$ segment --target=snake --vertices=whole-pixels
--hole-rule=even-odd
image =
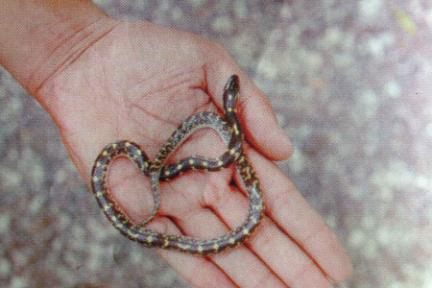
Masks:
[[[91,187],[100,208],[111,223],[119,232],[131,240],[138,242],[149,248],[156,248],[173,249],[188,253],[205,255],[220,252],[230,247],[234,247],[245,241],[257,228],[263,217],[265,207],[258,177],[243,149],[244,135],[237,113],[236,105],[239,97],[240,84],[238,75],[232,75],[228,80],[223,91],[223,104],[224,116],[208,111],[199,112],[186,118],[171,135],[152,161],[138,144],[128,140],[122,140],[106,145],[98,155],[93,166],[91,176]],[[218,237],[209,239],[199,239],[188,236],[161,233],[143,227],[157,215],[160,207],[160,182],[174,178],[189,170],[197,170],[218,171],[231,165],[234,164],[245,188],[249,201],[248,215],[241,225]],[[153,210],[150,216],[140,223],[133,223],[119,204],[112,198],[107,183],[110,164],[118,157],[125,157],[131,160],[150,180],[153,199]],[[197,156],[188,157],[171,164],[166,163],[170,155],[191,135],[196,131],[205,128],[210,128],[215,130],[228,149],[218,157],[212,158]]]

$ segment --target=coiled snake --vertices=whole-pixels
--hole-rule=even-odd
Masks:
[[[170,249],[176,249],[184,252],[205,254],[219,252],[229,247],[233,247],[242,242],[255,230],[263,217],[264,205],[259,183],[256,174],[243,151],[243,144],[244,136],[236,112],[236,105],[239,95],[239,77],[232,74],[224,88],[223,105],[225,114],[223,118],[212,112],[200,112],[189,117],[176,129],[152,162],[138,144],[126,140],[115,142],[104,147],[95,161],[92,171],[91,185],[93,192],[100,207],[112,225],[128,238],[149,247],[156,247]],[[198,239],[186,236],[162,234],[142,227],[156,216],[160,205],[160,194],[159,181],[169,179],[177,176],[183,172],[193,169],[216,171],[228,166],[234,163],[246,189],[249,200],[249,210],[247,218],[240,226],[226,234],[214,239]],[[132,223],[127,216],[110,196],[106,181],[110,164],[118,156],[126,157],[133,161],[142,172],[150,177],[154,205],[152,213],[145,221],[137,224]],[[185,139],[197,130],[204,128],[211,128],[215,130],[228,148],[219,158],[190,157],[179,161],[173,164],[165,165],[167,159]]]

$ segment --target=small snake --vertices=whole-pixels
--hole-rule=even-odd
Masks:
[[[258,179],[243,150],[243,144],[244,136],[236,112],[236,105],[239,93],[239,81],[238,76],[232,75],[225,86],[223,95],[224,119],[212,112],[200,112],[189,117],[177,128],[156,156],[152,162],[138,144],[125,140],[116,142],[105,146],[96,159],[92,171],[91,185],[93,192],[100,207],[108,219],[123,235],[148,247],[154,247],[178,250],[191,253],[207,254],[219,252],[229,247],[233,247],[243,242],[257,227],[263,216],[264,206],[263,199]],[[217,171],[234,163],[246,189],[249,199],[249,211],[246,220],[237,228],[217,238],[203,240],[187,236],[163,234],[142,227],[156,216],[160,206],[160,180],[166,180],[192,169]],[[137,224],[132,223],[127,215],[116,202],[112,200],[106,183],[109,165],[118,156],[126,157],[133,161],[142,172],[150,177],[154,205],[152,213],[147,219]],[[215,130],[229,149],[217,158],[191,157],[180,160],[173,164],[165,165],[167,158],[195,131],[204,128],[211,128]]]

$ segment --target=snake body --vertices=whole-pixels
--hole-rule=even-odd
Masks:
[[[176,249],[184,252],[205,254],[220,252],[226,248],[235,246],[245,240],[258,226],[263,216],[264,206],[263,199],[258,179],[256,174],[243,151],[242,143],[244,136],[236,112],[239,88],[239,78],[234,74],[229,79],[224,89],[223,104],[225,113],[224,118],[213,112],[200,112],[189,117],[176,129],[152,162],[138,144],[126,140],[115,142],[104,147],[98,156],[92,170],[91,184],[93,192],[100,207],[108,219],[123,235],[148,247],[156,247],[170,249]],[[235,163],[236,169],[242,180],[247,192],[249,200],[249,213],[243,224],[231,231],[217,238],[209,239],[198,239],[187,236],[164,234],[142,227],[147,223],[157,214],[160,204],[160,192],[159,181],[172,178],[191,169],[216,171]],[[146,175],[150,176],[152,194],[154,203],[152,214],[142,222],[137,224],[132,223],[122,209],[110,196],[106,181],[110,164],[118,156],[128,157]],[[168,157],[195,131],[203,128],[211,128],[215,130],[228,148],[222,155],[216,158],[190,157],[180,160],[172,164],[165,164]]]

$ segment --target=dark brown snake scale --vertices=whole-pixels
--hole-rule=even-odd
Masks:
[[[115,142],[104,147],[95,161],[92,171],[91,185],[93,192],[100,207],[112,225],[128,238],[149,247],[154,247],[179,250],[184,252],[205,254],[219,252],[229,247],[233,247],[242,242],[254,231],[259,224],[263,216],[264,206],[261,190],[256,174],[243,151],[244,136],[236,112],[236,105],[239,95],[239,81],[238,76],[234,75],[229,78],[224,90],[223,98],[224,118],[213,112],[200,112],[189,117],[176,129],[152,162],[138,144],[126,140]],[[249,202],[249,213],[243,224],[228,233],[213,239],[198,239],[187,236],[162,234],[142,227],[156,216],[160,205],[160,194],[159,181],[175,177],[186,171],[193,169],[217,171],[234,163],[247,191]],[[121,156],[129,158],[146,175],[150,177],[152,194],[154,203],[152,214],[143,222],[136,224],[131,222],[121,208],[110,196],[106,181],[110,165],[115,158]],[[190,157],[180,160],[173,164],[165,164],[167,158],[195,131],[203,128],[211,128],[215,130],[228,148],[222,155],[216,158]]]

